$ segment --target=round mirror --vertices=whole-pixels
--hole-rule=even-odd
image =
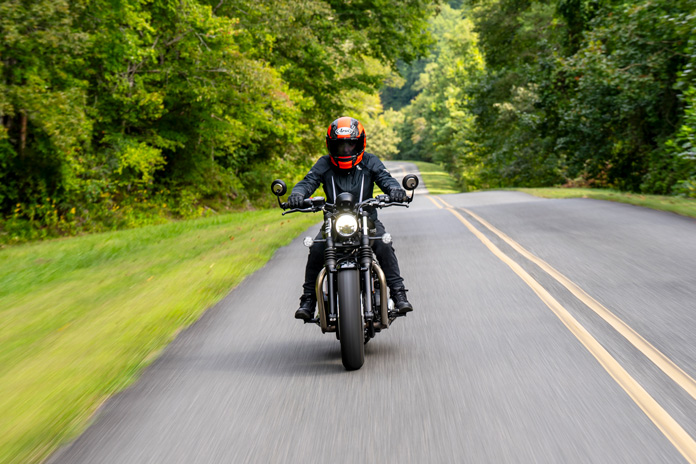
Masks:
[[[281,180],[277,179],[273,181],[271,185],[271,189],[274,194],[279,197],[283,195],[287,192],[287,187],[285,183]]]
[[[416,189],[419,184],[419,180],[418,177],[412,174],[411,174],[404,176],[402,183],[403,187],[407,190],[412,190]]]

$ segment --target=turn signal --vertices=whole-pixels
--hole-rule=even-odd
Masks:
[[[313,238],[308,236],[304,238],[303,243],[306,247],[310,247],[313,245],[314,241],[314,239]]]
[[[387,244],[391,243],[392,242],[392,238],[391,234],[387,233],[384,233],[382,236],[382,241]]]

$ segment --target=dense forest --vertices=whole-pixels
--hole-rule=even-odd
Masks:
[[[692,0],[473,0],[446,5],[430,21],[430,29],[436,41],[430,56],[410,64],[399,63],[406,84],[383,89],[382,95],[395,139],[395,157],[441,162],[458,177],[464,189],[558,185],[613,188],[625,191],[696,197],[696,3]]]
[[[263,201],[272,177],[297,178],[323,151],[323,135],[330,121],[344,114],[379,113],[378,91],[398,59],[408,62],[425,55],[431,42],[426,20],[436,12],[429,0],[409,0],[404,2],[323,0],[0,0],[0,232],[6,241],[146,224],[170,217],[190,217]]]
[[[341,115],[354,115],[365,122],[369,150],[383,157],[440,162],[458,178],[464,190],[500,187],[570,185],[614,188],[628,191],[696,196],[696,8],[692,0],[456,0],[452,1],[402,0],[0,0],[0,243],[153,223],[175,217],[190,217],[269,203],[268,186],[274,176],[296,181],[324,150],[323,134],[329,122]]]

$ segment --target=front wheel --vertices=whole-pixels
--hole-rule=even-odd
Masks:
[[[361,302],[359,273],[357,269],[346,269],[338,272],[337,281],[338,305],[338,321],[340,336],[342,363],[347,370],[357,370],[364,364],[364,333],[360,300]]]

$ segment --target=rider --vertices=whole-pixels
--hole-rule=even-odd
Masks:
[[[406,192],[390,174],[377,156],[366,152],[366,136],[362,124],[356,119],[349,117],[341,117],[332,122],[327,131],[326,144],[329,154],[320,158],[304,178],[296,184],[288,198],[288,205],[292,208],[303,208],[303,200],[309,197],[322,183],[327,203],[334,203],[337,196],[343,192],[349,192],[360,202],[373,196],[373,182],[395,202],[402,202],[407,199]],[[379,240],[371,245],[385,274],[392,299],[398,312],[404,314],[413,310],[406,296],[406,292],[392,245]],[[305,273],[305,281],[299,307],[295,314],[295,318],[307,321],[313,317],[316,303],[315,282],[324,264],[324,255],[325,243],[315,242],[310,248]],[[377,211],[373,210],[368,217],[374,222],[377,237],[385,233],[384,225],[377,219]],[[322,238],[321,230],[316,239]]]

